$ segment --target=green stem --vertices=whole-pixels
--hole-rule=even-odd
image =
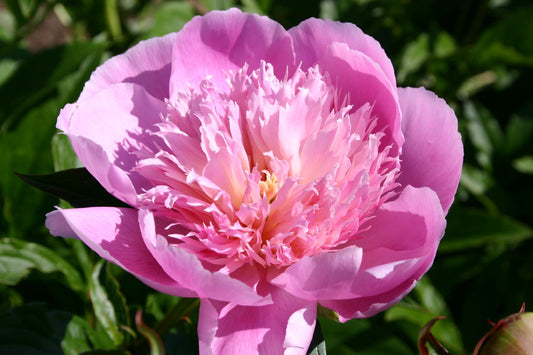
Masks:
[[[199,306],[201,300],[194,298],[181,298],[176,304],[165,316],[159,323],[155,328],[158,334],[164,334],[170,329],[175,326],[186,316]]]
[[[161,337],[172,328],[179,324],[185,316],[189,315],[198,306],[201,300],[193,298],[180,298],[170,311],[165,316],[153,329],[153,334]],[[150,340],[146,338],[146,333],[144,337],[136,341],[131,345],[130,350],[133,353],[141,353],[146,350],[146,348],[149,344]]]
[[[105,0],[105,15],[106,21],[110,34],[114,41],[120,41],[123,35],[122,33],[119,13],[118,9],[117,0]]]

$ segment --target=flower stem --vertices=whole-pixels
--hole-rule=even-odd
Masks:
[[[196,308],[197,308],[201,300],[193,298],[179,298],[177,302],[157,325],[152,329],[145,325],[142,321],[142,313],[138,312],[136,316],[136,322],[138,329],[143,336],[132,343],[129,349],[132,353],[144,353],[150,344],[151,350],[156,349],[164,351],[163,345],[157,342],[167,332],[172,328],[176,326]]]
[[[181,298],[174,306],[156,326],[155,329],[157,333],[161,335],[165,333],[170,329],[178,324],[182,319],[188,315],[199,306],[201,300],[194,298]]]

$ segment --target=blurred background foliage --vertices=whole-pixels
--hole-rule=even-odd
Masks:
[[[197,353],[197,302],[158,294],[115,266],[103,262],[79,241],[50,237],[44,226],[44,215],[59,202],[25,184],[13,173],[45,173],[80,166],[64,136],[56,136],[55,121],[59,111],[66,103],[75,101],[93,68],[141,40],[179,30],[193,15],[236,6],[250,12],[265,14],[289,28],[312,16],[354,23],[380,41],[395,66],[399,86],[425,86],[447,100],[457,113],[465,148],[465,163],[458,194],[448,217],[448,227],[433,268],[410,295],[393,308],[373,318],[338,324],[322,316],[320,320],[329,354],[416,354],[418,333],[422,326],[437,315],[447,316],[433,327],[435,336],[454,354],[469,353],[488,328],[487,319],[495,321],[518,310],[524,301],[527,310],[533,307],[533,43],[533,5],[530,0],[293,0],[195,0],[187,1],[111,0],[3,0],[0,9],[0,353],[34,354],[127,353],[157,352],[160,337],[169,354]]]

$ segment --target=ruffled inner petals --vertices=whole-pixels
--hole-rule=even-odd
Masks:
[[[383,145],[385,131],[376,122],[375,103],[360,101],[354,106],[349,93],[340,91],[318,65],[305,71],[299,69],[291,76],[282,80],[277,77],[271,64],[264,62],[254,71],[246,65],[234,73],[227,73],[226,79],[229,91],[221,90],[210,78],[201,82],[198,89],[190,88],[176,93],[176,99],[167,101],[167,110],[162,113],[163,120],[152,133],[163,143],[159,152],[151,154],[148,148],[140,151],[136,171],[155,185],[138,196],[139,200],[159,218],[186,228],[188,233],[169,234],[168,243],[185,249],[216,268],[224,268],[230,273],[247,264],[280,267],[288,266],[307,256],[312,256],[354,243],[358,232],[362,230],[379,206],[393,196],[399,161],[392,146]],[[385,115],[397,113],[380,110],[379,114]]]

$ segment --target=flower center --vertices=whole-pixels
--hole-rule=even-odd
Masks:
[[[314,255],[357,242],[357,234],[381,204],[392,196],[399,167],[398,157],[390,154],[390,148],[380,144],[384,132],[376,131],[371,103],[352,108],[348,98],[339,97],[338,91],[318,66],[304,71],[299,69],[291,76],[281,80],[275,76],[271,65],[263,62],[260,67],[251,71],[245,66],[237,72],[227,76],[227,86],[221,87],[207,79],[197,87],[179,93],[173,102],[168,102],[168,110],[153,132],[160,140],[161,151],[138,153],[146,158],[139,162],[136,170],[152,182],[153,188],[140,195],[140,199],[168,226],[160,232],[172,243],[176,243],[195,254],[205,263],[234,270],[245,264],[282,267],[292,264],[303,257]]]
[[[276,196],[279,190],[278,180],[275,174],[271,174],[268,170],[264,170],[265,178],[258,183],[260,189],[260,193],[262,197],[266,197],[269,202],[272,202]]]

